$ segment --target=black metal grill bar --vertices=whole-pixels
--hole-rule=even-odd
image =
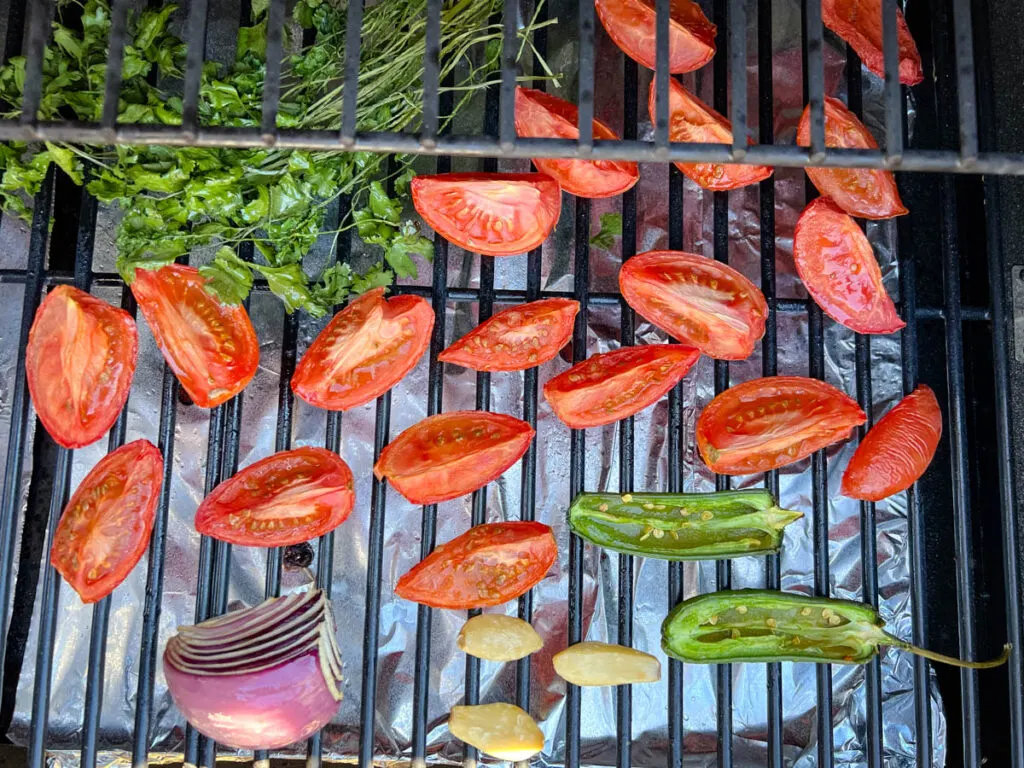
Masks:
[[[266,59],[261,120],[261,130],[265,140],[272,140],[276,130],[276,122],[281,90],[281,66],[283,50],[283,32],[286,10],[286,0],[270,0],[267,22]]]
[[[665,150],[669,145],[669,76],[668,67],[659,67],[654,74],[656,94],[656,101],[654,122],[656,153],[659,157],[665,156]],[[656,58],[660,61],[667,61],[669,56],[669,40],[670,0],[656,0]],[[626,140],[636,140],[635,133],[629,135],[623,134]]]
[[[885,74],[883,96],[885,112],[885,128],[886,134],[885,153],[887,158],[895,160],[903,156],[903,111],[898,67],[897,0],[883,0],[883,49]],[[860,78],[860,61],[848,46],[848,72]]]
[[[724,114],[728,111],[733,130],[732,153],[737,157],[745,156],[747,149],[747,21],[748,4],[746,0],[728,0],[727,19],[728,30],[726,38],[729,73],[731,80],[731,104],[727,98],[725,104],[715,106]],[[716,67],[719,58],[725,59],[724,52],[720,52],[715,59]],[[718,80],[718,69],[716,68],[716,84]]]
[[[514,119],[514,104],[516,81],[517,32],[518,4],[517,0],[504,0],[502,16],[502,60],[499,112],[499,140],[503,151],[514,147],[516,134]]]
[[[111,4],[111,27],[107,60],[105,73],[104,98],[101,119],[101,125],[109,131],[116,125],[118,113],[119,95],[121,87],[124,50],[127,27],[128,0],[114,0]],[[110,139],[113,140],[113,132]]]
[[[44,49],[48,38],[52,9],[51,2],[29,2],[28,7],[28,34],[25,54],[26,58],[24,92],[20,121],[11,121],[12,125],[22,125],[21,136],[26,137],[27,129],[36,124],[42,93],[42,76]]]
[[[978,154],[978,127],[973,44],[973,27],[970,0],[952,0],[953,13],[952,26],[954,37],[956,88],[958,103],[960,152],[968,166]]]
[[[356,149],[358,79],[360,63],[361,33],[364,5],[363,0],[352,0],[347,7],[344,74],[345,85],[343,91],[341,128],[338,142],[342,148]],[[424,94],[426,97],[431,67],[429,60],[425,60],[424,85]],[[429,105],[424,102],[424,126],[427,122]],[[428,13],[428,24],[431,17]],[[434,83],[436,89],[436,77]]]
[[[810,105],[810,148],[809,155],[812,166],[815,159],[825,156],[824,108],[824,95],[823,33],[820,3],[816,0],[802,0],[802,47],[804,90],[804,103]]]
[[[589,156],[593,148],[594,86],[595,9],[593,3],[580,1],[578,5],[579,54],[578,59],[578,138],[579,156]]]
[[[188,142],[198,138],[198,109],[203,65],[205,57],[205,47],[208,22],[208,0],[194,0],[190,6],[188,25],[188,45],[186,55],[181,128],[182,136]]]
[[[441,12],[442,0],[427,0],[423,86],[423,134],[428,146],[435,146],[438,132],[440,103],[439,88],[441,45]]]

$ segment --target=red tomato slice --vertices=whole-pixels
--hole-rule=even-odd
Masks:
[[[813,299],[828,315],[843,325],[859,333],[890,333],[905,326],[884,288],[881,273],[868,239],[854,220],[840,209],[830,198],[822,197],[811,202],[801,214],[795,229],[793,248],[794,261],[799,275]]]
[[[27,382],[34,408],[47,431],[59,445],[68,448],[79,448],[93,443],[110,429],[127,400],[135,369],[138,343],[135,321],[128,313],[74,287],[63,285],[52,289],[39,306],[32,325],[25,354]]]
[[[506,256],[524,253],[538,247],[552,231],[559,217],[561,201],[558,183],[548,175],[541,173],[450,173],[430,176],[417,176],[410,182],[414,207],[426,223],[446,239],[465,250],[491,256]]]
[[[447,348],[438,356],[439,360],[479,371],[514,371],[532,368],[550,360],[567,344],[571,336],[575,317],[579,309],[579,303],[570,299],[552,298],[512,307],[497,313]]]
[[[358,297],[332,319],[307,350],[296,369],[291,381],[292,391],[309,404],[329,410],[348,410],[372,401],[397,384],[417,363],[428,347],[434,322],[433,309],[423,298],[411,296],[384,297],[385,288],[376,288]]]
[[[479,525],[437,548],[398,580],[394,591],[399,597],[436,608],[462,610],[495,606],[517,598],[541,581],[557,557],[557,547],[551,527],[538,522],[524,521],[491,523]]]
[[[625,347],[593,356],[548,381],[543,388],[544,397],[560,420],[571,428],[580,429],[608,424],[635,414],[656,402],[683,378],[700,356],[699,350],[681,344],[655,344],[632,347]]]
[[[822,20],[825,25],[850,45],[870,71],[884,79],[884,66],[881,0],[822,0]],[[897,5],[896,10],[899,68],[899,79],[902,84],[914,86],[923,81],[921,57],[908,28],[903,13]]]
[[[808,168],[807,174],[821,194],[832,198],[835,203],[850,215],[870,219],[885,219],[909,213],[901,201],[893,174],[887,171],[867,169],[837,168]],[[825,97],[825,146],[833,148],[878,149],[877,142],[860,120],[838,99]],[[804,108],[798,127],[797,144],[805,147],[810,145],[810,105]]]
[[[638,163],[600,160],[596,161],[536,158],[532,161],[537,169],[555,179],[563,190],[579,197],[592,198],[604,198],[619,195],[634,186],[639,179]],[[515,98],[515,123],[517,134],[522,137],[578,139],[578,109],[574,104],[541,91],[517,87]],[[592,123],[594,139],[618,139],[617,133],[595,118]]]
[[[162,482],[163,460],[159,449],[144,439],[123,446],[102,458],[86,476],[66,506],[54,534],[50,562],[66,582],[77,592],[84,603],[95,602],[107,596],[127,577],[144,553],[149,541]]]
[[[922,476],[933,458],[942,433],[942,413],[933,391],[925,385],[919,385],[912,393],[904,398],[867,433],[855,452],[843,475],[841,491],[844,496],[862,500],[879,501],[907,489]]]
[[[759,473],[791,464],[828,445],[848,438],[853,428],[865,422],[866,416],[853,399],[834,387],[819,380],[801,377],[774,376],[751,380],[730,388],[713,399],[699,416],[696,428],[697,445],[705,462],[715,473],[734,475]]]
[[[623,263],[619,277],[620,290],[627,303],[640,315],[672,336],[716,359],[741,360],[750,356],[756,343],[764,335],[767,304],[760,290],[739,272],[720,262],[680,251],[650,251],[636,256]]]
[[[654,0],[594,0],[597,14],[608,35],[625,54],[650,70],[655,69],[656,55],[656,16]],[[715,53],[716,26],[708,21],[698,4],[689,0],[671,0],[669,34],[669,72],[678,74],[698,69],[710,61]]]
[[[256,372],[259,360],[259,345],[248,314],[242,305],[232,306],[223,303],[205,289],[206,281],[194,267],[174,264],[155,270],[137,269],[131,289],[166,361],[193,402],[202,408],[212,408],[226,401],[244,389]]]
[[[300,543],[324,535],[339,526],[350,514],[354,505],[353,476],[347,464],[336,454],[323,448],[303,447],[276,453],[253,464],[217,486],[201,503],[196,513],[195,528],[201,534],[241,546],[278,547]]]
[[[672,142],[732,144],[733,134],[730,121],[700,100],[673,78],[669,78],[669,137]],[[675,163],[679,170],[701,187],[715,191],[728,191],[758,182],[771,176],[773,169],[768,166],[733,164],[696,163]],[[656,123],[656,91],[655,82],[652,78],[649,94],[649,112],[652,123]]]
[[[522,457],[536,433],[527,423],[507,415],[482,411],[458,411],[431,416],[405,430],[383,450],[373,470],[378,479],[387,478],[391,485],[409,501],[415,504],[430,504],[460,497],[480,488],[497,478]]]

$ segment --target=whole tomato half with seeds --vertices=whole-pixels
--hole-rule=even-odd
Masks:
[[[595,0],[595,7],[598,17],[609,36],[626,55],[651,70],[656,69],[656,13],[654,0]],[[693,71],[707,64],[716,52],[715,40],[717,29],[706,17],[698,4],[692,0],[670,0],[669,43],[669,72],[677,74]]]
[[[822,20],[825,26],[834,32],[851,46],[869,71],[884,79],[883,29],[882,0],[822,0]],[[902,11],[897,4],[895,11],[897,27],[899,81],[905,85],[916,85],[924,80],[921,58]]]

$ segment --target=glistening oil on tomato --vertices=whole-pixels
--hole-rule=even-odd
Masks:
[[[609,36],[626,55],[652,71],[656,65],[656,14],[654,0],[594,0],[597,15]],[[698,4],[692,0],[670,0],[669,47],[669,72],[678,74],[696,70],[708,63],[715,54],[716,25],[709,22]]]

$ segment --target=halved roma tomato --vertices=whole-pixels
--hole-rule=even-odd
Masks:
[[[730,388],[717,396],[706,406],[697,421],[696,436],[699,450],[706,464],[716,473],[734,475],[763,472],[793,463],[828,445],[849,438],[853,428],[865,422],[866,416],[854,400],[838,389],[820,380],[790,376],[775,376],[751,380]]]
[[[431,504],[459,497],[478,489],[497,478],[522,457],[536,432],[525,422],[507,415],[482,411],[457,411],[431,416],[408,428],[384,448],[374,468],[374,474],[379,479],[387,478],[391,485],[409,501],[415,504]]]
[[[837,205],[851,215],[871,219],[885,219],[908,213],[901,200],[892,172],[871,169],[835,168],[817,168],[807,167],[806,173],[821,194],[832,198]],[[877,149],[878,144],[863,123],[839,100],[826,96],[824,109],[826,146],[832,148]],[[798,127],[797,144],[807,147],[810,143],[810,105],[804,108]]]
[[[557,556],[557,547],[551,527],[538,522],[524,521],[491,523],[479,525],[437,548],[398,580],[394,591],[399,597],[436,608],[462,610],[495,606],[517,598],[538,583],[545,575]]]
[[[732,125],[726,118],[702,102],[673,78],[669,78],[669,138],[674,142],[731,144],[733,140]],[[701,187],[715,191],[728,191],[759,182],[771,176],[773,169],[768,166],[733,164],[696,163],[675,163],[679,170]],[[656,82],[652,79],[649,94],[649,112],[652,123],[656,122]]]
[[[579,197],[592,198],[603,198],[619,195],[634,186],[639,179],[638,163],[600,160],[591,161],[544,158],[535,158],[533,162],[537,169],[555,179],[563,190]],[[578,110],[574,104],[541,91],[517,87],[515,98],[515,123],[517,134],[522,137],[579,139]],[[594,119],[592,123],[594,139],[618,139],[617,134],[601,121]]]
[[[654,0],[594,0],[597,14],[608,35],[625,54],[650,70],[656,68],[656,16]],[[671,0],[669,30],[669,72],[684,73],[698,69],[710,61],[715,53],[716,26],[708,20],[697,3],[690,0]]]
[[[544,397],[560,420],[571,428],[580,429],[608,424],[635,414],[656,402],[683,378],[700,356],[699,349],[679,344],[653,344],[633,347],[624,347],[609,352],[594,355],[548,381],[543,388]]]
[[[33,405],[42,423],[55,442],[66,448],[78,448],[93,443],[110,429],[127,400],[135,369],[138,343],[135,321],[128,313],[74,287],[62,285],[50,291],[39,306],[31,328],[25,354],[27,382]]]
[[[555,180],[543,173],[449,173],[429,176],[416,176],[410,184],[414,207],[427,224],[449,241],[468,251],[491,256],[506,256],[524,253],[538,247],[552,231],[560,215],[560,188]]]
[[[277,547],[300,543],[323,535],[333,530],[349,516],[354,506],[353,476],[346,462],[331,451],[316,447],[302,447],[276,453],[249,466],[217,486],[201,503],[196,513],[195,528],[201,534],[241,546]]]
[[[881,272],[868,239],[857,223],[829,198],[821,197],[811,202],[803,211],[795,228],[793,254],[797,272],[815,302],[834,320],[859,333],[890,333],[905,326],[884,288]]]
[[[420,297],[402,295],[384,299],[385,288],[376,288],[360,296],[337,314],[312,343],[299,363],[291,380],[291,388],[296,395],[312,405],[329,410],[348,410],[372,401],[397,384],[416,364],[428,347],[435,317],[430,304]]]
[[[193,266],[173,264],[155,270],[137,269],[131,289],[166,361],[193,402],[200,407],[212,408],[238,394],[254,376],[259,363],[259,345],[250,318],[244,307],[224,304],[205,288],[206,281]]]
[[[861,500],[878,501],[907,489],[923,475],[933,458],[942,434],[942,414],[937,400],[932,390],[925,385],[919,385],[912,393],[904,398],[880,420],[864,437],[847,466],[842,479],[841,491],[844,496]]]
[[[142,556],[149,542],[162,481],[163,459],[159,449],[146,440],[139,440],[123,446],[102,458],[86,476],[67,504],[55,531],[50,557],[51,564],[86,604],[95,602],[109,595],[128,575]]]
[[[704,257],[680,251],[648,251],[623,263],[619,277],[620,290],[627,303],[640,315],[672,336],[716,359],[741,360],[750,356],[756,343],[764,335],[767,304],[760,290],[742,274],[726,265]]]
[[[575,317],[579,309],[579,303],[570,299],[552,298],[508,308],[496,314],[444,350],[438,357],[439,360],[479,371],[514,371],[532,368],[552,359],[570,339]]]
[[[822,19],[824,24],[851,46],[868,69],[884,79],[882,0],[822,0]],[[906,85],[915,85],[923,81],[923,74],[920,54],[907,26],[903,13],[897,4],[896,11],[899,69],[899,81]]]

